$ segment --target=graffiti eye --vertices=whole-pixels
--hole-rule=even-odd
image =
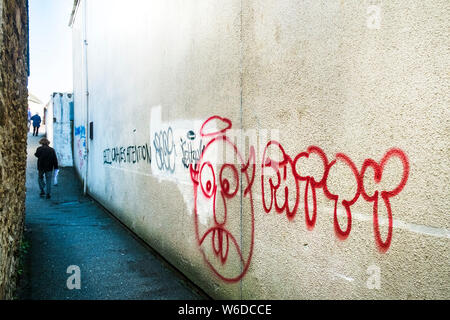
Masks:
[[[212,166],[210,162],[205,162],[202,166],[200,172],[200,179],[199,179],[202,191],[207,198],[212,197],[215,192],[216,186],[214,171]]]
[[[238,184],[239,180],[238,172],[235,166],[231,164],[226,164],[222,166],[220,173],[220,186],[222,191],[227,197],[231,197],[235,196],[238,190],[239,182]]]

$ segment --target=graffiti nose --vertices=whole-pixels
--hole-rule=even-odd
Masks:
[[[227,212],[226,205],[226,201],[223,195],[219,196],[221,197],[216,198],[215,205],[214,217],[216,224],[221,225],[223,225],[225,223],[226,219],[226,210]]]

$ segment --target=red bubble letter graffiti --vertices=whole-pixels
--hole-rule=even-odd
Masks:
[[[400,193],[405,186],[409,175],[409,164],[406,154],[398,148],[389,149],[379,163],[371,159],[364,160],[360,172],[350,157],[342,153],[337,153],[330,161],[325,152],[318,146],[310,146],[292,159],[278,141],[270,140],[264,148],[261,160],[261,180],[262,208],[267,214],[273,210],[278,214],[285,214],[290,222],[295,218],[302,197],[304,204],[304,216],[306,227],[309,231],[313,230],[318,219],[318,189],[322,189],[325,198],[333,202],[333,225],[336,236],[341,240],[347,239],[350,235],[352,227],[352,207],[360,197],[372,204],[374,239],[382,254],[388,250],[392,242],[393,226],[393,216],[390,199]],[[206,120],[200,128],[200,135],[205,139],[210,139],[203,149],[196,164],[189,164],[190,177],[193,183],[194,199],[194,225],[197,242],[206,264],[222,280],[228,282],[238,282],[247,272],[252,258],[254,242],[254,209],[252,189],[256,170],[254,146],[249,146],[249,160],[245,160],[240,151],[226,133],[232,126],[230,119],[214,116]],[[380,186],[386,164],[392,159],[400,160],[402,168],[400,181],[393,189]],[[380,196],[387,212],[388,228],[386,239],[382,239],[379,221]],[[214,162],[220,150],[230,150],[234,160],[228,163]],[[373,192],[369,191],[369,182],[374,183],[367,177],[369,168],[373,170],[373,180],[378,189]],[[338,219],[339,206],[346,215],[346,226],[342,227]],[[300,185],[303,181],[305,185],[304,192],[300,198]],[[250,225],[242,229],[241,222],[246,220]],[[246,239],[246,246],[236,239]],[[219,123],[219,128],[214,127],[214,123]]]
[[[317,206],[316,189],[324,188],[328,173],[328,160],[325,154],[321,148],[314,146],[310,146],[306,152],[302,152],[297,155],[294,161],[294,166],[295,170],[294,173],[297,179],[301,181],[306,181],[304,196],[305,222],[308,229],[311,230],[314,228],[316,222],[317,214]],[[322,162],[323,168],[323,172],[320,180],[316,180],[315,176],[308,175],[302,170],[297,170],[297,163],[303,158],[309,158],[310,154],[314,154],[318,155]],[[313,213],[312,218],[310,218],[309,211],[309,204],[308,195],[310,191],[312,195],[313,205]]]
[[[287,179],[289,170],[290,177],[293,177],[294,171],[294,167],[292,159],[286,154],[280,143],[272,140],[268,142],[264,150],[263,155],[261,169],[262,170],[261,177],[262,198],[264,210],[268,213],[270,212],[273,205],[277,213],[281,213],[286,212],[286,215],[289,220],[293,219],[297,211],[299,204],[299,194],[300,190],[298,181],[294,178],[295,190],[295,195],[293,208],[289,208],[289,187]],[[271,168],[276,175],[277,179],[275,183],[272,177],[268,179],[270,195],[270,205],[267,207],[264,181],[265,183],[265,175],[268,168]],[[271,145],[275,146],[281,159],[278,161],[270,158],[266,153]],[[278,196],[284,197],[284,201],[280,207],[277,195],[277,191],[281,191],[281,196],[279,193]]]
[[[360,175],[362,188],[362,195],[365,200],[369,202],[373,202],[373,223],[375,239],[381,252],[386,252],[391,245],[393,224],[392,211],[390,203],[390,198],[399,194],[403,189],[407,181],[409,173],[409,162],[404,152],[399,149],[393,148],[386,153],[379,164],[375,161],[371,159],[366,159],[363,164]],[[369,196],[364,188],[364,178],[367,168],[370,167],[374,170],[374,179],[377,184],[381,181],[384,167],[388,160],[393,157],[397,157],[401,160],[403,167],[402,177],[400,183],[392,191],[375,191],[373,195]],[[388,220],[388,232],[386,241],[382,241],[380,232],[378,212],[379,194],[381,197],[387,210]]]
[[[351,230],[352,220],[351,211],[351,207],[357,200],[361,192],[361,187],[358,170],[353,162],[349,157],[341,153],[336,154],[336,159],[331,162],[328,168],[328,174],[327,179],[329,176],[330,170],[338,161],[342,161],[352,172],[355,178],[355,182],[357,183],[357,189],[354,196],[350,200],[342,199],[341,203],[345,210],[347,217],[347,226],[345,230],[342,230],[339,224],[337,216],[337,209],[340,197],[340,196],[336,194],[332,194],[329,190],[327,183],[325,183],[324,190],[326,197],[334,202],[334,227],[336,235],[342,240],[346,239],[349,235]]]

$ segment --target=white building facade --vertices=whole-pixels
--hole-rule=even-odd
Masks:
[[[62,93],[54,92],[52,95],[47,107],[45,118],[47,139],[50,141],[50,145],[54,148],[57,156],[59,165],[62,167],[73,167],[73,120],[74,114],[73,93]]]
[[[448,82],[448,52],[443,30],[449,30],[448,1],[384,1],[373,4],[365,1],[215,1],[157,0],[153,1],[79,0],[72,16],[74,64],[74,164],[87,192],[212,297],[234,299],[369,299],[450,298],[448,258],[450,237],[448,151],[448,129],[443,119],[449,119],[447,86]]]

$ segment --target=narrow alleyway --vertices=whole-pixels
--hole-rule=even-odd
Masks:
[[[82,195],[80,182],[76,177],[73,168],[61,168],[57,186],[52,186],[52,197],[49,201],[39,196],[35,153],[40,137],[33,137],[29,132],[28,145],[26,215],[26,225],[25,238],[30,246],[26,259],[24,276],[26,284],[21,295],[26,299],[202,299],[206,298],[190,283],[158,257],[148,248],[90,198]],[[68,290],[66,283],[71,274],[67,273],[68,266],[80,267],[81,279],[81,289]]]

